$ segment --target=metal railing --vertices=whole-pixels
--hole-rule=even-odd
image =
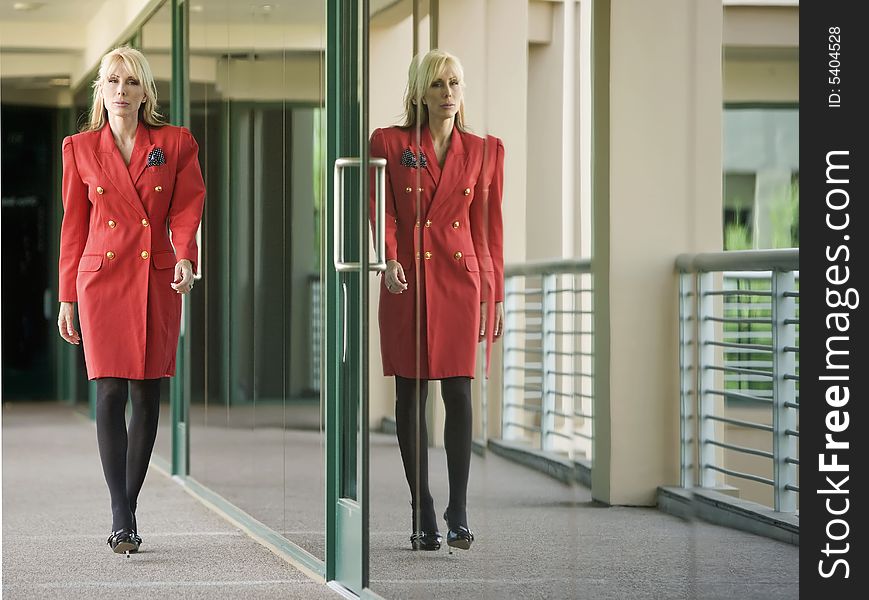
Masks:
[[[799,253],[798,249],[727,252],[680,256],[675,263],[680,274],[679,313],[680,333],[682,486],[712,488],[731,485],[740,490],[740,496],[772,507],[776,511],[793,513],[798,510],[799,492],[798,422],[799,418]]]
[[[505,269],[505,312],[502,405],[502,439],[575,460],[579,459],[592,460],[592,409],[592,281],[590,260],[560,260],[510,265]]]

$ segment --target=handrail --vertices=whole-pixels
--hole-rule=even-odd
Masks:
[[[736,270],[757,271],[793,271],[799,269],[799,249],[788,248],[784,249],[733,251],[693,254],[680,254],[676,260],[676,269],[681,272],[702,272]]]
[[[506,265],[504,272],[505,277],[544,275],[557,273],[561,274],[570,273],[578,273],[591,272],[591,260],[587,259],[582,260],[574,259],[562,259],[560,260],[545,260],[531,261],[523,263]]]

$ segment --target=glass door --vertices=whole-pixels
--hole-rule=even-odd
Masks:
[[[370,161],[368,154],[368,102],[367,51],[369,0],[328,0],[327,97],[327,165],[332,170],[324,209],[323,262],[322,272],[325,325],[325,358],[324,381],[327,435],[327,511],[326,578],[360,596],[368,586],[368,480],[369,272],[385,269],[383,246],[384,160]],[[368,194],[371,177],[377,191],[378,226],[381,230],[376,244],[371,241]],[[380,249],[372,257],[371,248]]]

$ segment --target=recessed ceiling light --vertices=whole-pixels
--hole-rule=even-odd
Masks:
[[[57,78],[53,78],[49,80],[49,85],[56,87],[68,87],[70,84],[70,78],[66,77],[59,77]]]
[[[204,11],[204,6],[200,4],[196,5],[191,5],[189,9],[193,12],[200,13]]]
[[[46,4],[43,2],[17,2],[13,4],[13,9],[17,11],[34,11],[41,8]]]
[[[274,7],[270,4],[263,4],[262,7],[263,11],[268,12],[272,11]]]

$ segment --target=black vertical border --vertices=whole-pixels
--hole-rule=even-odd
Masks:
[[[866,597],[869,574],[866,545],[869,541],[864,524],[866,507],[866,475],[869,429],[867,410],[867,353],[869,296],[867,266],[869,223],[867,216],[867,129],[862,118],[869,108],[864,79],[869,56],[869,26],[857,13],[863,3],[850,0],[803,0],[800,4],[800,307],[800,472],[800,597],[834,600]],[[848,386],[849,401],[841,406],[831,406],[826,397],[832,385]],[[821,471],[820,460],[830,464],[834,453],[840,465],[848,465],[847,471]],[[832,356],[831,361],[848,368],[832,369],[827,367],[828,346],[848,353]],[[846,449],[826,449],[826,434],[850,446]],[[849,168],[832,170],[829,178],[848,181],[828,182],[828,156],[831,161]],[[837,292],[852,299],[851,306],[835,306]],[[842,426],[847,414],[848,426],[842,432],[831,432],[828,426]],[[846,376],[847,380],[836,381],[820,379],[829,375]],[[827,493],[835,485],[848,493]],[[836,322],[833,313],[847,314]],[[835,325],[847,325],[847,331],[839,331]],[[826,554],[828,548],[846,552]],[[828,202],[841,208],[834,210],[828,206]],[[829,342],[832,336],[843,338]]]

